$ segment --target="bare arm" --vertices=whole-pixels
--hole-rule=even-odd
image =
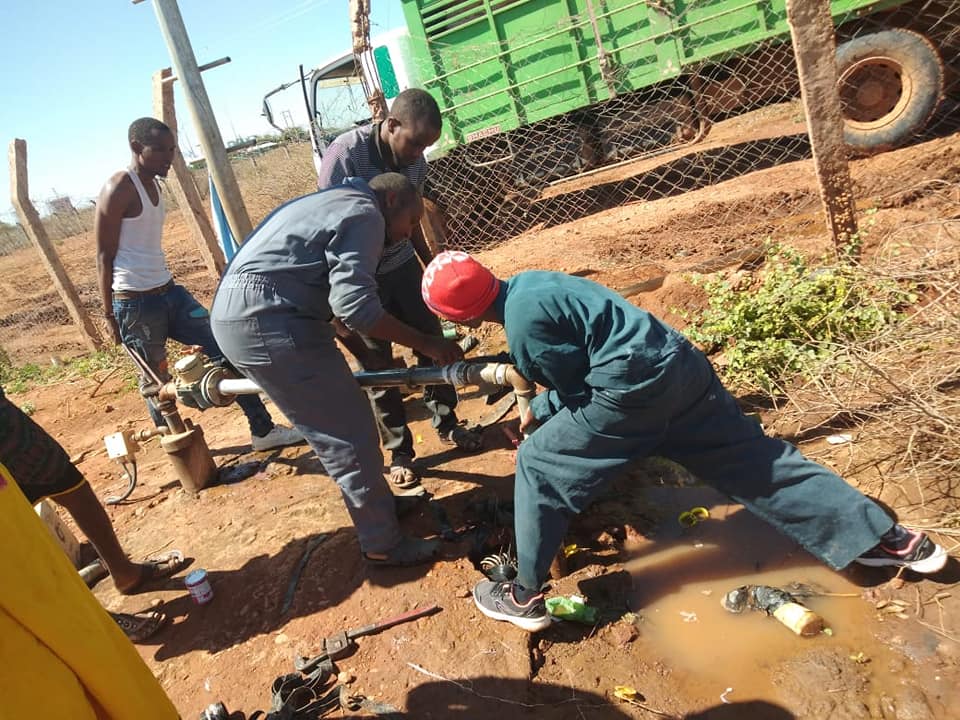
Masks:
[[[440,365],[449,364],[463,359],[462,349],[454,341],[426,335],[405,324],[388,313],[384,313],[366,332],[372,337],[396,343],[416,350],[432,358]],[[339,319],[334,317],[331,322],[340,341],[367,370],[383,370],[389,368],[366,345],[358,334],[352,331]]]
[[[120,334],[112,308],[113,293],[112,288],[114,264],[119,242],[121,222],[136,190],[125,174],[117,173],[105,184],[97,200],[94,229],[97,246],[97,264],[99,286],[104,314],[114,342],[120,344]]]
[[[410,240],[417,254],[423,263],[424,267],[430,263],[434,256],[429,244],[424,235],[420,225],[415,226],[410,238]]]
[[[463,359],[463,351],[456,342],[444,338],[427,335],[407,325],[388,313],[384,313],[367,331],[370,336],[402,345],[418,351],[434,360],[439,365],[447,365]]]
[[[331,321],[337,336],[341,343],[361,364],[367,370],[383,370],[389,367],[381,361],[377,354],[370,350],[359,335],[351,330],[338,318],[334,317]]]

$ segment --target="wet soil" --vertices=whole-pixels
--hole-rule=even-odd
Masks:
[[[832,573],[753,516],[662,462],[649,462],[624,478],[575,523],[566,542],[577,546],[550,592],[581,595],[600,612],[598,624],[560,623],[533,637],[507,624],[490,622],[474,609],[468,590],[482,577],[475,567],[476,534],[443,544],[442,556],[430,567],[398,570],[366,567],[336,487],[307,447],[253,454],[243,416],[236,408],[183,413],[201,425],[218,465],[227,468],[253,463],[253,475],[190,494],[183,492],[156,441],[146,442],[138,459],[141,480],[130,502],[107,509],[124,545],[135,559],[176,548],[208,571],[215,598],[205,607],[193,604],[180,576],[138,597],[119,596],[107,578],[94,591],[107,609],[131,611],[162,598],[172,623],[138,650],[186,719],[220,699],[232,710],[267,708],[272,678],[292,670],[294,657],[314,654],[324,637],[428,604],[440,604],[440,613],[365,638],[337,666],[355,677],[350,690],[399,709],[402,717],[695,718],[947,720],[960,708],[958,564],[929,579],[864,568]],[[693,192],[606,210],[571,223],[533,229],[483,256],[501,274],[539,267],[575,272],[617,288],[666,275],[659,287],[631,298],[682,327],[682,311],[702,307],[702,296],[677,271],[773,235],[809,253],[829,250],[808,159],[737,177]],[[36,420],[64,444],[101,497],[114,494],[124,485],[119,467],[106,458],[102,437],[117,429],[150,425],[144,406],[123,373],[103,373],[12,396],[16,403],[33,402]],[[485,517],[489,532],[482,550],[496,550],[499,536],[487,508],[511,497],[514,451],[501,426],[516,421],[515,412],[487,431],[485,452],[464,457],[439,443],[416,396],[406,403],[428,488],[456,530]],[[942,195],[924,191],[934,179],[958,176],[960,138],[948,137],[853,164],[854,179],[873,208],[873,239],[901,226],[923,224],[957,211]],[[721,595],[740,584],[804,582],[819,593],[803,600],[825,619],[832,633],[802,639],[763,613],[731,614],[720,608]],[[816,438],[801,447],[824,463],[850,468],[849,453],[858,453],[856,468],[867,468],[875,447],[830,446]],[[424,504],[403,520],[406,530],[426,535],[441,530],[434,513]],[[466,391],[461,404],[463,418],[477,419],[488,411],[481,397]],[[677,516],[693,507],[705,507],[711,516],[691,528],[682,528]],[[485,330],[479,354],[502,349],[502,336]],[[323,536],[293,585],[292,581],[309,542]],[[870,471],[857,470],[846,479],[870,491]],[[632,704],[613,696],[617,685],[637,690]],[[176,268],[187,285],[203,268]],[[188,242],[180,224],[172,237]]]

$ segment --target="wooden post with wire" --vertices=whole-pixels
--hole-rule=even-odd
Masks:
[[[372,49],[370,38],[370,17],[371,5],[370,0],[349,0],[349,7],[353,51],[360,68],[361,80],[374,123],[385,120],[387,115],[387,106],[385,97],[378,83],[367,75],[377,72],[371,58],[369,67],[365,61]]]
[[[178,79],[182,84],[187,105],[199,137],[209,171],[219,194],[227,221],[236,241],[241,243],[252,233],[252,226],[222,139],[178,5],[176,0],[153,0],[153,5],[160,29],[168,47]],[[135,5],[144,0],[131,0]]]
[[[40,217],[29,196],[27,165],[27,149],[26,140],[14,139],[9,146],[9,154],[11,198],[19,219],[24,231],[38,251],[42,261],[80,334],[84,344],[90,350],[97,350],[104,346],[103,338],[82,306],[77,291],[65,270],[41,222]]]
[[[370,40],[370,16],[371,4],[370,0],[350,0],[349,7],[353,45],[353,52],[360,71],[360,76],[372,118],[376,123],[386,119],[388,114],[386,99],[376,77],[369,76],[376,74],[376,67],[371,54],[372,48]],[[434,255],[445,249],[446,233],[446,225],[441,211],[431,200],[424,198],[424,210],[420,225],[424,237],[431,251]]]
[[[218,280],[222,274],[225,266],[225,259],[190,172],[182,155],[178,151],[173,160],[174,181],[171,186],[182,216],[190,228],[203,261],[214,278]],[[175,135],[177,131],[177,121],[174,105],[173,82],[175,78],[170,67],[156,72],[153,76],[153,99],[155,116],[172,129]]]
[[[786,0],[787,17],[789,22],[812,150],[814,164],[828,225],[838,254],[848,253],[853,249],[858,233],[854,197],[843,133],[844,120],[837,87],[838,83],[834,29],[829,0]]]

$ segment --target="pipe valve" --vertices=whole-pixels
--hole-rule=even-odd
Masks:
[[[219,387],[221,382],[231,376],[223,366],[213,362],[202,353],[193,353],[180,358],[174,365],[173,370],[174,380],[172,389],[177,399],[187,406],[202,410],[229,405],[236,397],[222,393]]]

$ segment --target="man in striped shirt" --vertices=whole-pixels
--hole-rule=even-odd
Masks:
[[[385,172],[397,172],[406,176],[422,194],[427,171],[424,150],[439,139],[442,123],[439,107],[433,97],[422,89],[410,88],[398,94],[386,120],[350,130],[336,138],[323,153],[317,186],[322,189],[341,184],[348,177],[360,177],[367,181]],[[424,305],[420,292],[422,264],[427,265],[434,256],[418,226],[409,240],[386,247],[377,270],[377,284],[384,309],[407,324],[429,335],[442,336],[440,322]],[[412,435],[408,427],[401,392],[396,388],[370,390],[383,447],[392,453],[390,479],[397,489],[406,490],[418,487],[420,479],[413,465],[415,454]],[[432,423],[442,440],[470,452],[481,449],[481,436],[460,424],[455,413],[457,394],[451,385],[425,387],[424,401],[433,416]],[[392,364],[392,349],[389,343],[362,335],[362,343],[350,342],[348,348],[366,370],[384,369]],[[429,358],[416,353],[419,366],[432,364]]]

